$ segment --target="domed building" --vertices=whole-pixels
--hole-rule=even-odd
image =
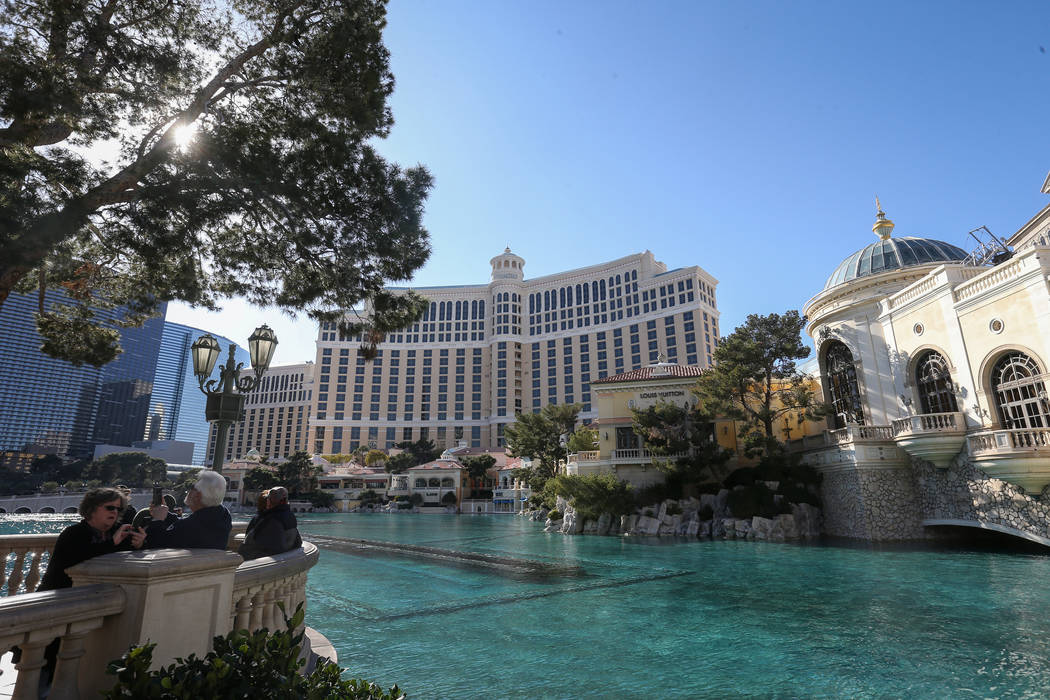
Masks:
[[[969,253],[952,244],[928,238],[893,236],[895,226],[879,205],[872,231],[878,239],[846,257],[803,309],[816,350],[824,399],[833,409],[823,444],[806,443],[805,460],[824,473],[825,529],[829,534],[876,540],[920,539],[958,525],[994,530],[1050,544],[1050,401],[1048,397],[1050,354],[1050,206],[1045,207],[1012,237]],[[1050,195],[1050,176],[1041,190]]]

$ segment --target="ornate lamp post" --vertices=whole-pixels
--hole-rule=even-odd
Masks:
[[[205,414],[208,421],[216,423],[216,440],[211,469],[221,473],[229,429],[232,423],[242,421],[244,413],[245,394],[257,388],[264,373],[268,368],[278,342],[272,329],[265,324],[254,330],[248,341],[250,360],[255,376],[239,376],[243,363],[235,363],[234,344],[229,345],[227,363],[220,366],[219,379],[208,379],[222,350],[218,342],[210,333],[200,336],[190,348],[195,373],[202,391],[207,397]]]

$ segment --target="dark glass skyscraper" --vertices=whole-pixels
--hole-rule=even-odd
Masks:
[[[0,308],[0,451],[32,454],[89,455],[97,443],[129,444],[142,438],[163,327],[162,318],[151,319],[141,328],[121,329],[121,341],[124,351],[117,360],[101,368],[89,366],[74,367],[70,363],[48,357],[40,351],[41,339],[36,330],[33,315],[38,302],[35,295],[11,294]],[[121,309],[97,311],[99,318],[110,322],[121,315]],[[47,292],[46,304],[65,301],[62,292]]]
[[[209,435],[209,425],[205,418],[205,396],[200,390],[193,371],[190,349],[193,342],[206,331],[175,323],[165,322],[153,384],[152,398],[146,432],[147,439],[168,439],[194,442],[193,464],[202,465],[205,461]],[[224,364],[227,357],[227,347],[233,342],[224,337],[213,334],[224,349],[218,364]],[[236,361],[251,366],[247,351],[238,345],[235,349]]]
[[[152,439],[192,441],[195,445],[193,462],[203,465],[207,448],[209,427],[204,414],[205,399],[194,376],[189,350],[194,340],[206,331],[164,321],[163,316],[148,320],[141,328],[120,329],[123,352],[116,360],[98,369],[88,365],[78,367],[42,354],[33,314],[37,307],[36,295],[11,294],[0,308],[0,451],[3,462],[25,463],[30,455],[90,456],[98,444],[127,445]],[[122,310],[96,310],[98,317],[110,322],[121,315]],[[46,304],[65,301],[63,293],[53,291],[47,293]],[[248,352],[237,345],[235,352],[236,361],[249,364]],[[231,341],[216,335],[225,350]]]

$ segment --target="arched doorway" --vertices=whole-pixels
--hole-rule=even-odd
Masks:
[[[846,345],[838,341],[832,341],[825,351],[825,376],[829,402],[835,411],[831,419],[835,429],[842,428],[848,423],[865,424],[860,400],[856,369],[851,351]]]
[[[991,374],[992,391],[995,397],[1000,422],[1006,429],[1024,429],[1050,427],[1050,402],[1048,398],[1043,375],[1034,359],[1021,351],[1013,351],[1006,354],[994,364]]]
[[[958,408],[948,364],[944,357],[938,352],[931,350],[921,355],[916,365],[916,381],[920,402],[920,413],[925,414],[957,412]]]

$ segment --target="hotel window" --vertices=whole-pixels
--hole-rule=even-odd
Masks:
[[[828,393],[833,412],[832,420],[835,428],[843,428],[848,423],[864,424],[864,418],[860,400],[856,369],[852,354],[842,342],[832,341],[825,353],[825,369],[827,380]]]
[[[1015,351],[1006,354],[994,365],[991,378],[999,416],[1002,425],[1008,429],[1020,429],[1043,428],[1050,426],[1050,404],[1043,379],[1043,375],[1035,361],[1023,352]]]

